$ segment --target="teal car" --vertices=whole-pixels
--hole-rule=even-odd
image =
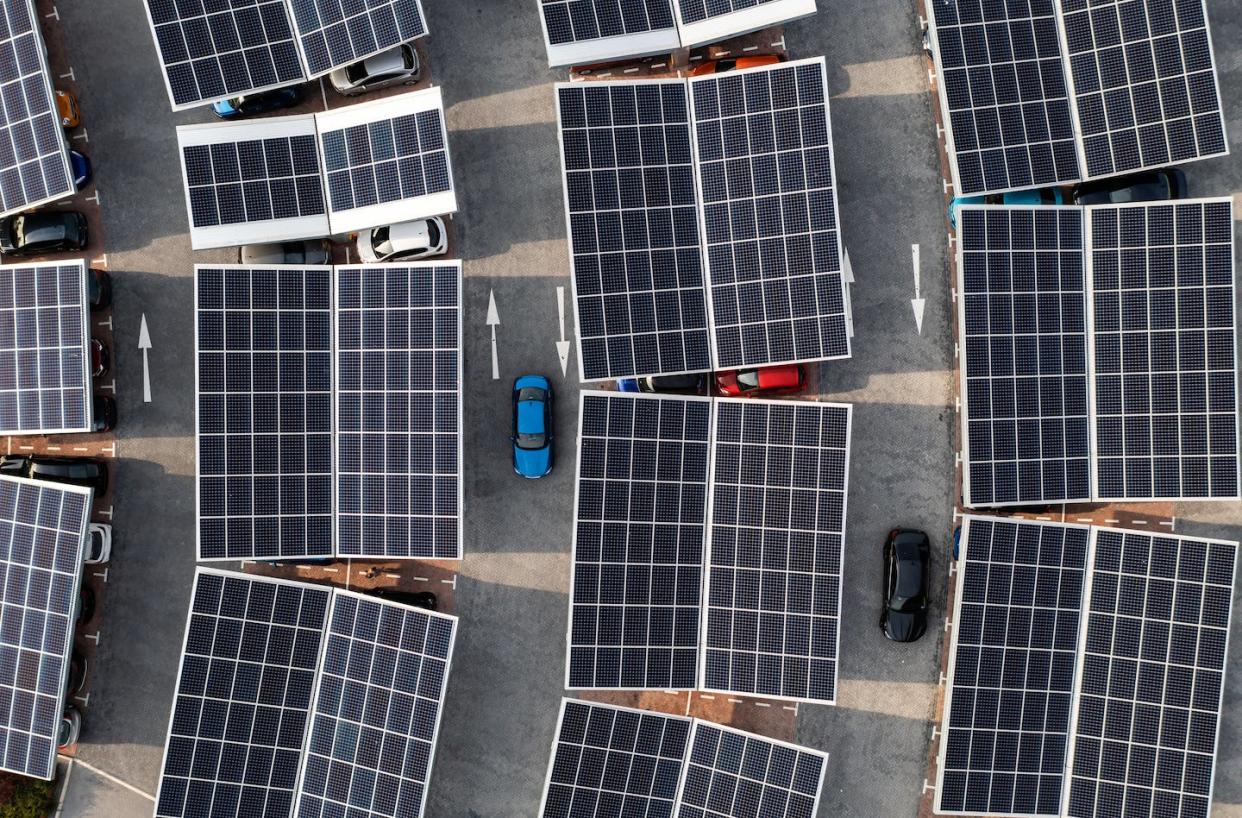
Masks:
[[[553,393],[548,379],[538,375],[525,375],[515,380],[513,395],[513,468],[518,475],[531,479],[543,477],[551,471],[553,463]]]
[[[948,209],[948,217],[953,230],[957,229],[957,214],[960,206],[967,205],[1001,204],[1015,206],[1048,205],[1058,205],[1065,204],[1065,197],[1061,188],[1044,188],[1009,192],[1002,194],[994,194],[983,196],[957,196],[951,202]]]

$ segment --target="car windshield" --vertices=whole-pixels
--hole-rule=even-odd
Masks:
[[[1144,183],[1136,184],[1115,192],[1110,198],[1113,203],[1124,203],[1161,200],[1169,198],[1167,187],[1156,181]]]
[[[387,225],[375,229],[372,234],[372,247],[378,257],[383,257],[389,255],[394,251],[389,240],[390,236],[390,229]]]
[[[544,448],[546,444],[546,436],[543,434],[535,434],[519,433],[516,438],[516,444],[518,448],[525,450],[536,450]]]
[[[746,371],[738,373],[737,381],[740,388],[744,390],[750,390],[759,387],[759,377],[757,371]]]
[[[362,82],[367,76],[365,61],[361,61],[350,65],[346,68],[346,76],[351,84],[356,84]]]
[[[434,220],[427,220],[428,240],[428,246],[433,248],[438,246],[440,242],[440,231],[438,226]]]

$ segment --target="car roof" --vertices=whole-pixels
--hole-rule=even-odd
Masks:
[[[404,56],[402,52],[402,46],[398,46],[367,58],[364,62],[364,69],[370,77],[380,73],[387,73],[399,71],[405,68]]]
[[[427,225],[428,219],[419,219],[411,221],[402,222],[389,225],[389,240],[394,252],[399,253],[414,250],[424,249],[430,246],[430,235]]]

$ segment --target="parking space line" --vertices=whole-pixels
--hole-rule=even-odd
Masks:
[[[55,19],[58,21],[60,20],[59,16],[59,12],[57,7],[53,5],[53,9],[51,13],[45,15],[45,19]]]
[[[79,758],[74,758],[73,762],[82,766],[94,773],[154,803],[155,797],[141,789],[109,773],[84,761]]]
[[[76,82],[76,78],[74,70],[71,65],[68,72],[60,74],[59,77],[60,79],[68,78],[72,81]]]
[[[83,638],[90,640],[98,647],[100,640],[100,631],[97,631],[92,634],[83,634]]]
[[[68,757],[64,776],[61,782],[60,791],[54,816],[54,818],[59,818],[62,814],[64,801],[66,797],[71,776],[74,765],[76,759]]]
[[[105,510],[100,509],[99,514],[102,516],[106,516],[108,520],[112,520],[113,516],[113,508],[111,505]]]
[[[89,144],[89,137],[87,129],[84,126],[81,130],[81,133],[73,135],[71,138],[76,141],[83,141]]]

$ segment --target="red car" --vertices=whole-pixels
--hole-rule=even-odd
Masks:
[[[705,61],[696,65],[691,72],[691,76],[702,76],[737,69],[744,69],[777,64],[784,60],[780,55],[771,54],[767,55],[747,55],[735,58],[723,58]]]
[[[801,365],[782,365],[763,368],[724,371],[715,373],[716,386],[724,396],[753,396],[787,394],[803,391],[806,383],[805,371]]]

